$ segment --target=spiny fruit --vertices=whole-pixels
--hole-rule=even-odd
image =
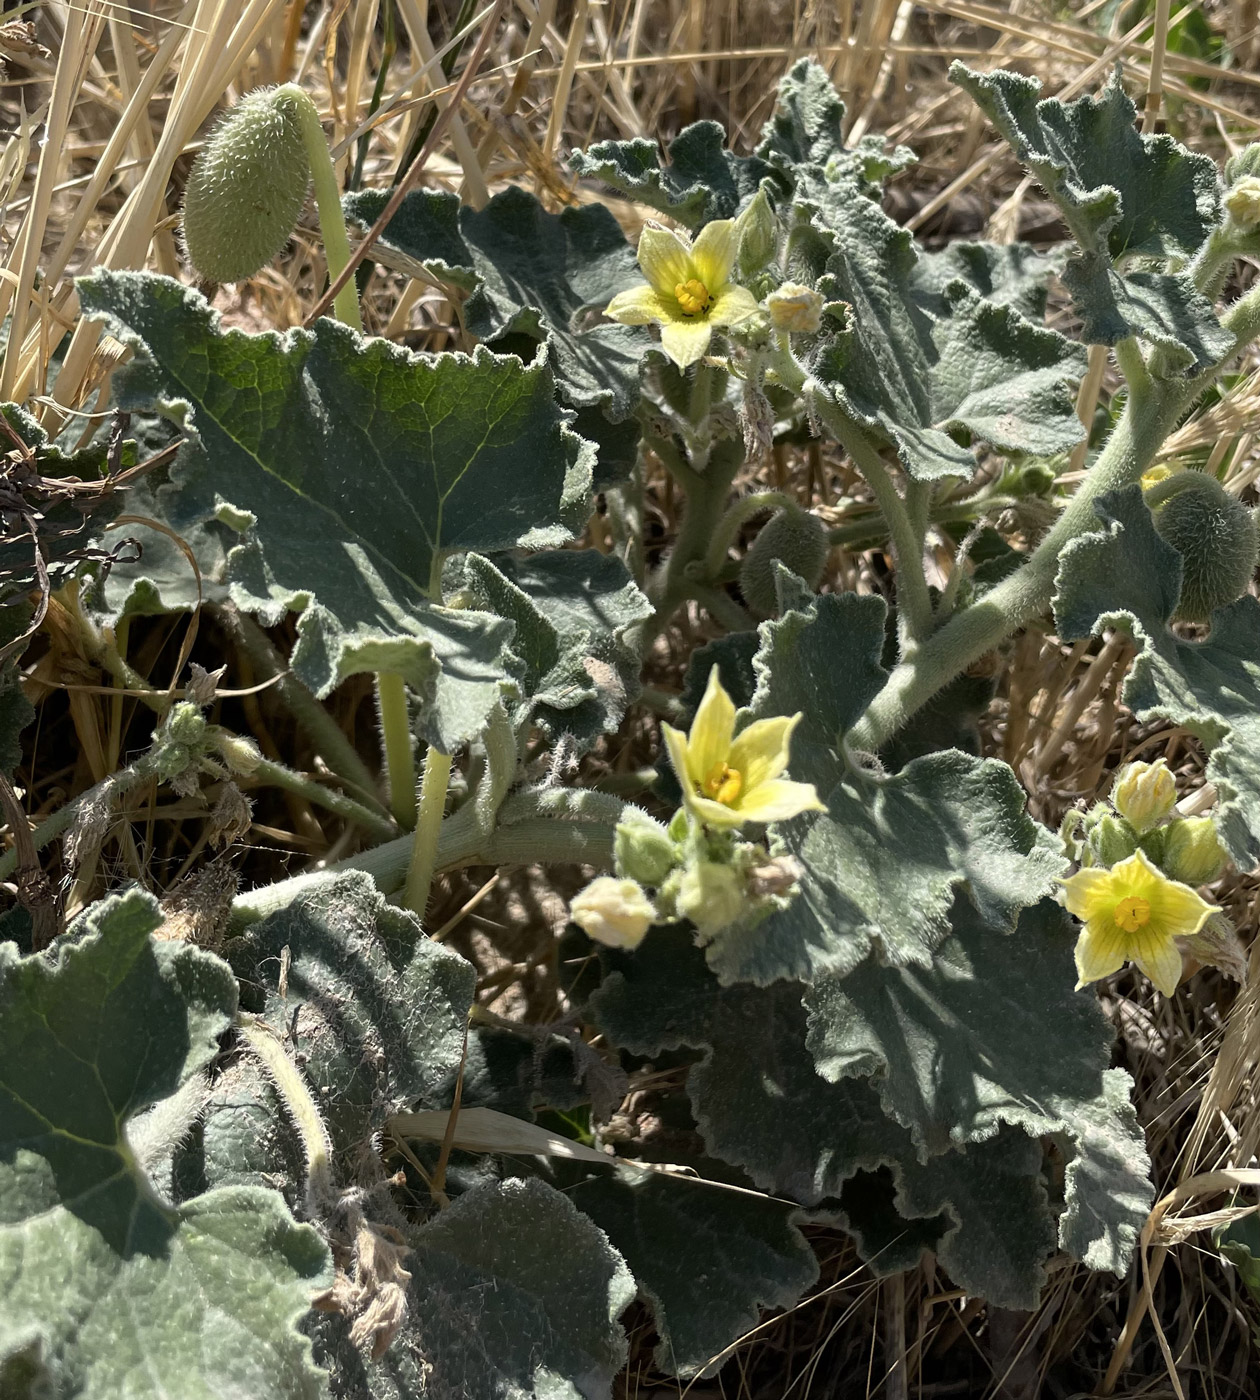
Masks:
[[[813,589],[820,580],[829,549],[827,529],[818,518],[795,506],[789,506],[778,511],[762,529],[745,556],[740,570],[740,588],[746,602],[758,615],[773,616],[779,611],[772,564],[778,560]]]
[[[310,171],[294,96],[283,88],[249,92],[221,121],[198,156],[186,185],[183,213],[183,236],[189,259],[202,276],[217,282],[233,282],[253,275],[277,255],[291,235],[307,199]]]
[[[1213,611],[1240,598],[1246,591],[1256,567],[1260,538],[1253,512],[1226,491],[1214,477],[1198,471],[1179,472],[1156,485],[1147,495],[1158,533],[1182,555],[1183,581],[1179,605],[1173,619],[1177,621],[1208,622]]]

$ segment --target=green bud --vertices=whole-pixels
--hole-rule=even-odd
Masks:
[[[1138,847],[1138,836],[1129,823],[1108,813],[1103,813],[1093,824],[1087,823],[1086,847],[1091,857],[1089,864],[1109,868],[1132,856]]]
[[[1182,556],[1183,580],[1175,621],[1207,622],[1216,609],[1226,606],[1245,594],[1256,566],[1260,541],[1253,513],[1209,475],[1199,471],[1183,471],[1156,484],[1147,493],[1147,503],[1152,507],[1157,531]]]
[[[169,781],[182,775],[192,765],[195,755],[193,749],[185,744],[167,743],[153,752],[154,769],[161,781]]]
[[[291,235],[306,202],[310,171],[294,95],[275,88],[251,92],[237,103],[216,128],[195,161],[185,189],[183,215],[184,240],[189,259],[201,275],[217,282],[232,282],[252,276],[279,253]]]
[[[1260,143],[1250,143],[1242,150],[1228,160],[1224,168],[1225,183],[1231,186],[1247,176],[1260,176]]]
[[[676,903],[677,913],[693,922],[702,941],[707,941],[737,921],[744,912],[748,898],[743,882],[735,870],[727,865],[702,860],[684,871],[679,886]]]
[[[777,250],[778,224],[765,192],[760,188],[752,201],[736,220],[735,229],[738,240],[738,266],[742,277],[748,278],[763,270],[773,259]]]
[[[779,612],[773,565],[776,559],[802,579],[813,590],[820,580],[829,550],[827,531],[821,520],[796,506],[791,506],[777,512],[761,530],[746,554],[740,570],[740,588],[746,602],[760,616],[774,616]]]
[[[230,770],[236,774],[247,776],[255,772],[262,761],[262,755],[257,745],[249,738],[220,731],[215,734],[214,739],[215,747]]]
[[[602,876],[594,880],[571,901],[569,912],[571,920],[584,930],[593,940],[610,947],[632,949],[640,944],[657,916],[655,908],[642,888],[633,880]]]
[[[206,722],[200,708],[195,703],[188,701],[180,701],[173,706],[165,722],[162,738],[177,744],[193,746],[200,744],[204,740],[207,727]]]
[[[780,332],[813,334],[821,328],[824,299],[821,294],[802,284],[786,281],[767,297],[766,305],[773,327]]]
[[[1260,177],[1249,175],[1238,180],[1225,194],[1224,203],[1230,221],[1240,230],[1250,232],[1260,226]]]
[[[678,859],[678,848],[666,829],[637,807],[628,806],[616,827],[614,837],[614,858],[617,875],[634,880],[645,886],[656,888],[663,884]]]
[[[1171,878],[1193,886],[1214,882],[1223,874],[1230,860],[1218,838],[1213,820],[1207,816],[1174,819],[1166,829],[1162,868]]]
[[[1153,763],[1137,762],[1126,765],[1118,774],[1112,789],[1111,800],[1116,809],[1138,834],[1148,832],[1171,813],[1176,801],[1176,784],[1174,776],[1162,758]]]

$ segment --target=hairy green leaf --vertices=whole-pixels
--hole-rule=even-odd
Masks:
[[[1137,485],[1101,497],[1094,506],[1105,529],[1070,542],[1061,557],[1054,608],[1059,634],[1067,642],[1088,637],[1108,626],[1129,630],[1140,648],[1124,687],[1124,700],[1142,721],[1161,718],[1186,727],[1202,741],[1209,754],[1206,776],[1217,787],[1218,801],[1212,813],[1222,841],[1239,868],[1250,869],[1260,857],[1260,602],[1248,595],[1213,614],[1211,634],[1203,641],[1184,641],[1167,625],[1178,603],[1182,569],[1180,555],[1157,533]]]
[[[316,1349],[337,1359],[333,1393],[348,1400],[468,1400],[476,1396],[501,1400],[605,1400],[628,1349],[618,1318],[636,1292],[628,1269],[602,1232],[560,1193],[533,1177],[475,1185],[414,1235],[406,1266],[411,1273],[407,1320],[387,1353],[376,1363],[366,1362],[350,1348],[341,1323],[323,1324]]]
[[[154,899],[138,890],[95,905],[80,923],[77,940],[64,940],[46,954],[19,959],[12,944],[0,944],[0,1363],[20,1352],[53,1394],[108,1399],[121,1394],[158,1397],[178,1393],[236,1393],[278,1400],[320,1395],[323,1380],[295,1326],[315,1290],[328,1282],[327,1251],[315,1230],[295,1224],[278,1194],[253,1188],[219,1189],[175,1209],[158,1196],[129,1147],[127,1124],[140,1110],[172,1094],[211,1059],[236,1007],[236,983],[221,960],[187,945],[149,937],[162,919]]]
[[[593,1174],[566,1195],[601,1228],[624,1257],[642,1294],[650,1301],[661,1341],[655,1352],[657,1364],[670,1374],[686,1377],[716,1372],[729,1346],[758,1324],[761,1309],[793,1306],[818,1277],[816,1258],[793,1221],[795,1206],[748,1191],[727,1189],[694,1177],[678,1177],[622,1165],[612,1173]]]
[[[939,317],[949,314],[948,287],[960,279],[989,303],[1008,306],[1030,321],[1039,322],[1044,319],[1050,278],[1061,270],[1064,259],[1056,253],[1044,253],[1025,243],[997,244],[978,242],[954,242],[939,250],[921,252],[912,272],[911,279],[919,305],[931,315]]]
[[[273,620],[290,608],[302,611],[292,669],[319,696],[357,670],[401,673],[421,694],[425,737],[448,753],[477,733],[506,683],[504,648],[511,630],[503,621],[434,606],[428,592],[444,553],[559,544],[579,521],[587,498],[592,451],[565,426],[547,367],[489,353],[419,357],[383,340],[364,341],[339,323],[321,319],[314,330],[252,336],[220,329],[217,316],[198,295],[163,277],[100,271],[79,287],[85,310],[102,316],[139,354],[119,390],[127,404],[155,403],[196,431],[206,452],[206,470],[221,510],[253,518],[248,541],[228,557],[232,596],[238,604]]]
[[[495,195],[481,211],[460,205],[457,196],[441,190],[408,193],[373,251],[380,260],[468,293],[462,309],[466,329],[487,342],[516,332],[548,341],[554,354],[553,366],[562,397],[573,407],[601,407],[615,421],[631,414],[639,398],[639,361],[652,342],[645,329],[605,323],[584,326],[584,317],[594,320],[616,293],[643,280],[626,237],[610,211],[594,203],[550,214],[532,194],[513,186]],[[374,223],[389,202],[390,191],[358,191],[343,200],[347,215],[368,226]]]
[[[1199,370],[1212,366],[1229,352],[1233,341],[1220,325],[1210,303],[1185,275],[1145,270],[1122,273],[1118,270],[1128,258],[1180,263],[1190,258],[1219,218],[1220,198],[1215,164],[1205,156],[1190,153],[1169,135],[1140,134],[1135,127],[1136,110],[1115,75],[1098,98],[1084,96],[1066,104],[1055,98],[1039,100],[1040,82],[1012,71],[974,72],[956,61],[949,73],[972,97],[1058,205],[1082,252],[1070,260],[1062,276],[1084,321],[1083,337],[1088,343],[1111,344],[1134,334],[1168,347]]]
[[[709,963],[724,982],[748,981],[765,984],[780,978],[812,981],[824,975],[852,971],[875,949],[891,964],[930,965],[934,949],[948,936],[953,899],[960,888],[991,926],[1010,931],[1022,909],[1046,895],[1063,866],[1057,839],[1026,816],[1024,794],[1008,765],[952,750],[920,756],[891,777],[844,765],[841,738],[880,686],[884,610],[878,599],[826,594],[807,609],[762,625],[751,717],[803,713],[793,740],[791,777],[814,783],[828,809],[777,826],[777,838],[806,868],[800,893],[788,906],[751,930],[731,929],[708,945]]]

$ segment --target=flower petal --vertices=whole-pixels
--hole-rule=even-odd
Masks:
[[[1161,877],[1158,885],[1146,897],[1150,900],[1151,912],[1150,927],[1166,937],[1189,936],[1198,932],[1211,914],[1218,908],[1206,901],[1190,886]]]
[[[639,265],[653,288],[658,292],[672,297],[676,286],[694,276],[692,248],[678,233],[649,223],[642,231],[638,247]]]
[[[1135,964],[1166,997],[1173,996],[1181,978],[1183,967],[1182,953],[1176,943],[1170,938],[1160,940],[1150,939],[1141,956],[1134,956]]]
[[[687,762],[688,774],[697,786],[701,786],[714,768],[728,762],[731,750],[736,710],[734,704],[722,685],[718,668],[715,664],[710,671],[705,693],[695,715],[687,742]]]
[[[662,325],[661,344],[666,354],[681,368],[685,368],[699,360],[708,352],[713,329],[707,320],[698,320],[691,322],[679,320],[668,320]]]
[[[808,810],[826,810],[812,784],[778,779],[764,782],[742,795],[735,805],[740,820],[765,823],[786,820]]]
[[[718,295],[709,309],[708,318],[711,324],[718,326],[726,325],[735,326],[747,320],[759,311],[758,303],[751,292],[746,287],[730,284]]]
[[[721,828],[736,828],[751,819],[735,809],[708,798],[691,794],[686,797],[686,804],[693,813],[709,826]]]
[[[670,307],[653,288],[646,284],[616,294],[603,313],[611,319],[627,325],[639,325],[669,320]]]
[[[777,717],[756,721],[741,732],[734,740],[728,762],[741,773],[744,793],[762,784],[779,777],[787,767],[791,733],[801,718],[799,714],[792,717]]]
[[[1064,903],[1069,912],[1086,923],[1101,917],[1112,919],[1115,905],[1122,896],[1114,891],[1113,871],[1097,868],[1087,868],[1079,871],[1068,879],[1062,881],[1064,892]]]
[[[690,797],[695,785],[688,771],[688,741],[686,735],[668,724],[662,724],[661,728],[671,763],[685,796]]]
[[[714,220],[706,225],[697,238],[691,250],[691,262],[695,275],[701,280],[712,295],[716,296],[729,280],[735,262],[738,249],[738,237],[734,219]]]
[[[1077,989],[1121,969],[1128,957],[1128,946],[1124,931],[1110,917],[1090,922],[1082,929],[1075,948],[1075,958],[1078,975]]]

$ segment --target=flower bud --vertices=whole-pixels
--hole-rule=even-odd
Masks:
[[[602,875],[594,880],[571,901],[569,912],[571,919],[595,941],[610,947],[632,949],[639,945],[656,918],[656,910],[642,888],[635,880]]]
[[[215,734],[214,739],[215,747],[230,770],[234,773],[247,776],[255,772],[262,760],[262,755],[257,745],[248,738],[221,731]]]
[[[1260,224],[1260,178],[1255,175],[1246,175],[1234,183],[1224,196],[1224,204],[1230,220],[1240,230],[1251,232]]]
[[[1210,883],[1221,876],[1230,861],[1218,838],[1212,818],[1207,816],[1176,819],[1166,827],[1162,867],[1165,873],[1174,879],[1192,886]]]
[[[1138,849],[1138,838],[1131,825],[1123,819],[1119,819],[1109,813],[1102,813],[1092,822],[1087,821],[1085,846],[1090,858],[1086,863],[1109,868],[1129,858]]]
[[[679,915],[692,921],[703,942],[707,941],[736,921],[745,910],[747,895],[739,875],[730,866],[708,861],[700,861],[684,871],[679,887],[676,906]]]
[[[776,330],[783,332],[814,333],[820,329],[824,299],[821,294],[801,284],[786,281],[766,298],[766,304],[772,324]]]
[[[173,706],[165,722],[163,738],[177,744],[193,746],[200,744],[205,736],[207,725],[201,710],[195,703],[188,701],[180,701]]]
[[[1249,144],[1227,161],[1224,170],[1225,181],[1227,185],[1233,185],[1245,177],[1260,175],[1260,143]]]
[[[614,832],[614,851],[615,867],[619,875],[649,887],[660,887],[678,859],[678,849],[666,829],[637,807],[627,806]]]
[[[738,264],[741,275],[747,278],[761,271],[775,256],[777,246],[778,224],[765,193],[760,188],[753,200],[735,221],[735,231],[738,241]]]
[[[310,172],[293,91],[266,89],[249,93],[234,106],[208,139],[192,168],[184,194],[183,233],[189,259],[200,274],[217,282],[233,282],[253,275],[279,253],[293,232],[306,201]]]
[[[1138,834],[1143,834],[1159,824],[1172,810],[1176,801],[1176,780],[1162,758],[1153,763],[1137,762],[1125,766],[1117,776],[1111,795],[1112,804]]]

